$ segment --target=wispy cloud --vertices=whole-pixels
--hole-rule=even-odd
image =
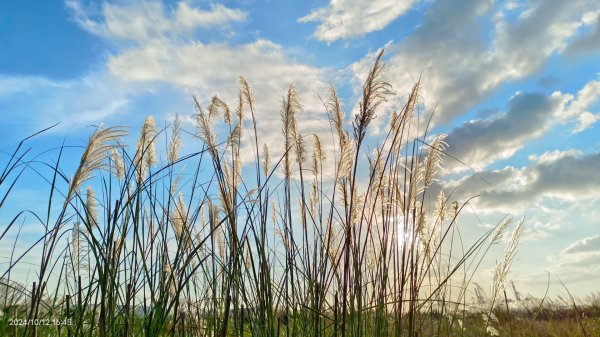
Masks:
[[[174,10],[169,11],[161,1],[145,2],[123,6],[104,3],[101,11],[102,21],[94,20],[88,13],[81,2],[74,0],[70,0],[65,3],[73,12],[75,20],[80,26],[94,34],[111,39],[116,39],[140,41],[147,41],[193,33],[196,29],[216,27],[223,29],[229,24],[241,21],[248,17],[246,13],[238,9],[232,9],[220,4],[212,4],[208,10],[192,7],[186,2],[179,2]]]
[[[600,252],[600,235],[594,235],[575,242],[568,246],[561,254],[571,254],[591,252]]]
[[[383,29],[389,24],[412,8],[419,0],[383,0],[367,1],[345,0],[340,1],[332,0],[328,6],[314,10],[309,14],[299,19],[299,22],[320,22],[314,33],[315,37],[322,41],[328,42],[355,37],[359,37],[365,34]]]

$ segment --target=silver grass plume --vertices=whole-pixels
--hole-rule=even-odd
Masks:
[[[76,221],[73,226],[72,233],[72,265],[74,270],[78,273],[79,268],[80,254],[80,235],[79,222]]]
[[[244,251],[245,263],[244,263],[247,270],[250,270],[252,267],[252,252],[250,246],[250,244],[248,240],[245,240]]]
[[[343,137],[344,132],[343,125],[345,117],[341,105],[339,98],[335,89],[333,86],[328,86],[328,93],[329,97],[326,103],[326,108],[331,115],[331,123],[336,131],[338,135],[338,140],[341,144]]]
[[[491,239],[491,244],[497,244],[501,239],[505,231],[510,225],[512,222],[512,218],[510,217],[506,217],[500,224],[496,226],[492,234]]]
[[[353,123],[354,131],[354,136],[358,143],[361,143],[366,134],[367,127],[375,116],[375,112],[378,106],[387,101],[387,96],[392,95],[391,86],[390,84],[382,80],[384,65],[382,58],[384,50],[382,49],[378,54],[375,62],[370,70],[362,89],[363,93],[362,99],[359,105],[359,111],[356,115]]]
[[[215,136],[212,130],[213,126],[213,120],[210,113],[206,114],[201,107],[200,103],[195,96],[193,98],[195,103],[197,114],[196,113],[197,129],[197,136],[208,146],[208,150],[215,161],[218,157],[217,149],[215,147]]]
[[[222,101],[217,95],[212,97],[211,102],[207,108],[210,120],[214,120],[220,109],[222,111],[225,123],[230,124],[232,122],[230,109],[227,104]]]
[[[254,94],[249,84],[246,80],[246,79],[240,76],[238,79],[240,86],[241,93],[251,110],[255,109],[254,108],[255,99],[254,98]],[[242,116],[243,110],[239,110],[240,116],[240,120],[242,120],[243,114]]]
[[[442,155],[447,145],[444,140],[446,137],[445,133],[444,134],[437,135],[431,144],[427,155],[423,163],[423,167],[421,171],[423,175],[422,179],[425,186],[429,186],[433,181],[436,175],[438,170],[441,166],[443,159]]]
[[[277,204],[273,198],[272,203],[272,210],[271,219],[273,223],[273,227],[274,226],[278,223],[279,219],[279,213]]]
[[[326,158],[324,153],[322,147],[320,140],[317,134],[313,134],[313,146],[312,165],[312,169],[315,176],[315,177],[319,174],[321,164]]]
[[[268,177],[270,173],[271,169],[271,160],[268,147],[266,143],[264,143],[263,146],[263,151],[262,156],[263,162],[262,164],[263,168],[263,172],[266,178],[267,177]]]
[[[349,177],[354,163],[354,148],[352,145],[351,141],[347,140],[342,143],[340,160],[338,164],[337,174],[336,176],[338,180],[344,179]]]
[[[312,216],[315,216],[316,212],[316,207],[319,201],[318,187],[317,184],[316,179],[311,186],[310,200],[310,211]]]
[[[313,134],[313,144],[312,165],[312,169],[314,178],[311,186],[310,201],[310,210],[311,214],[315,215],[316,206],[319,200],[318,178],[320,170],[322,163],[325,159],[325,156],[321,144],[319,137],[315,134]]]
[[[524,231],[524,219],[521,219],[513,231],[505,249],[502,261],[497,263],[493,278],[491,294],[490,309],[490,313],[493,308],[500,293],[505,287],[507,283],[510,268],[518,250],[518,245]]]
[[[111,158],[115,176],[118,180],[122,180],[124,178],[125,174],[125,170],[123,161],[121,156],[115,148],[114,147],[111,151]]]
[[[98,127],[90,137],[85,150],[82,156],[77,170],[71,182],[65,203],[69,202],[73,192],[77,191],[84,182],[91,178],[95,170],[105,170],[109,171],[110,168],[106,162],[109,152],[118,147],[121,140],[127,133],[123,128],[117,127],[106,128]]]
[[[440,191],[437,198],[436,205],[435,214],[440,223],[443,223],[446,218],[447,212],[446,207],[447,209],[447,203],[444,192]]]
[[[302,109],[297,93],[295,85],[291,84],[288,90],[287,95],[283,98],[281,108],[281,116],[283,124],[282,132],[284,136],[284,162],[283,169],[285,178],[289,179],[291,175],[291,169],[289,157],[289,152],[294,144],[298,140],[296,120],[296,113]],[[301,150],[299,155],[297,152],[298,157],[301,158],[302,154]]]
[[[236,109],[236,114],[240,123],[243,121],[244,117],[244,95],[242,90],[240,89],[238,92],[238,105]]]
[[[418,80],[413,86],[403,110],[404,118],[406,123],[410,122],[414,114],[414,110],[421,98],[421,84]]]
[[[181,122],[180,118],[178,114],[176,114],[173,124],[171,141],[169,146],[168,153],[168,159],[171,163],[175,162],[179,158],[179,154],[181,146],[180,131],[181,133]]]
[[[178,241],[182,247],[186,248],[191,243],[190,240],[187,225],[187,216],[188,210],[185,202],[181,193],[179,193],[178,197],[175,201],[174,208],[171,213],[171,221],[172,227],[176,235]]]
[[[219,206],[215,205],[209,200],[208,208],[209,214],[209,219],[210,227],[211,231],[214,236],[217,243],[219,255],[223,258],[225,255],[224,238],[224,234],[219,223]]]
[[[91,186],[88,186],[86,190],[86,216],[89,227],[93,229],[95,227],[99,224],[98,220],[98,216],[97,203],[95,193]]]
[[[136,152],[134,159],[134,163],[137,167],[138,179],[141,180],[145,177],[146,172],[150,167],[156,163],[156,151],[154,142],[157,132],[153,116],[148,116],[145,120],[137,143]]]

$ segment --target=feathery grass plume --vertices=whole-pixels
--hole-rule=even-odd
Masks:
[[[491,242],[491,244],[497,244],[501,239],[503,235],[505,230],[509,227],[512,222],[512,218],[511,217],[507,217],[503,219],[503,221],[498,225],[497,225],[493,232],[493,233],[490,238]]]
[[[400,121],[401,115],[396,112],[398,111],[393,111],[389,119],[388,124],[388,129],[390,132],[394,132],[398,129],[400,125]]]
[[[447,212],[446,207],[447,209],[447,201],[445,195],[443,191],[440,191],[438,195],[437,200],[435,206],[435,214],[440,223],[443,223],[446,218]]]
[[[177,239],[181,243],[179,244],[183,244],[185,240],[184,235],[185,237],[185,229],[187,218],[187,207],[183,199],[183,195],[179,192],[178,197],[175,201],[174,208],[171,212],[171,224]]]
[[[283,124],[282,132],[284,136],[284,159],[283,172],[286,179],[289,179],[291,175],[291,169],[289,157],[289,152],[295,144],[296,148],[297,158],[302,159],[302,144],[297,144],[298,139],[297,130],[296,113],[302,109],[297,93],[296,86],[292,83],[289,88],[286,96],[282,99],[281,110],[281,116]]]
[[[81,158],[80,163],[74,176],[70,183],[69,191],[65,202],[69,202],[74,191],[77,191],[84,182],[91,178],[95,170],[105,170],[109,172],[110,168],[106,162],[107,157],[109,152],[114,149],[120,147],[119,143],[123,137],[128,133],[122,127],[114,127],[106,128],[98,127],[90,137],[86,148]]]
[[[418,81],[413,85],[413,87],[408,97],[407,101],[403,110],[403,112],[405,115],[405,119],[407,122],[411,120],[414,113],[415,108],[419,101],[421,97],[421,83],[422,82]]]
[[[79,222],[75,221],[73,225],[72,234],[72,239],[71,243],[72,255],[73,256],[72,260],[72,264],[73,268],[76,272],[79,270],[80,252],[80,233]]]
[[[384,198],[387,196],[383,193],[387,183],[387,179],[384,179],[384,156],[383,149],[379,148],[375,148],[373,151],[373,158],[368,158],[369,161],[370,171],[373,178],[373,184],[372,191],[374,191],[375,196],[379,194],[379,195]]]
[[[498,262],[493,276],[492,287],[490,296],[489,311],[488,316],[491,312],[500,296],[500,293],[505,289],[510,268],[518,249],[518,245],[524,231],[524,219],[521,219],[513,231],[504,251],[502,261]]]
[[[350,176],[354,161],[354,148],[351,141],[347,140],[342,143],[340,159],[338,166],[336,178],[339,180],[346,178]]]
[[[318,134],[313,134],[313,144],[312,165],[312,169],[314,178],[311,186],[310,199],[310,211],[313,216],[315,215],[316,206],[319,200],[319,196],[318,179],[319,174],[322,163],[325,159],[325,157]]]
[[[115,175],[118,180],[122,180],[124,178],[125,174],[125,170],[123,161],[121,156],[115,148],[114,147],[111,151],[112,156],[111,157]]]
[[[273,225],[277,224],[279,219],[279,213],[277,204],[273,198],[272,202],[272,206],[271,219],[273,223]]]
[[[145,120],[137,142],[136,153],[134,159],[134,165],[136,165],[138,180],[141,180],[145,177],[146,171],[150,169],[156,162],[156,151],[154,142],[157,132],[156,125],[153,116],[149,115]]]
[[[175,162],[179,158],[179,154],[181,146],[180,134],[181,130],[181,121],[179,115],[180,114],[176,114],[173,124],[171,141],[169,146],[168,153],[168,159],[171,163]]]
[[[237,152],[236,153],[236,157],[234,163],[233,169],[234,173],[234,179],[235,187],[239,186],[241,184],[242,172],[242,161],[239,155],[239,151]]]
[[[433,181],[441,164],[444,161],[442,156],[444,150],[447,145],[444,140],[447,136],[445,134],[441,134],[436,136],[434,140],[431,144],[427,155],[422,165],[423,165],[421,172],[423,176],[422,180],[425,186],[429,186]]]
[[[251,87],[245,78],[240,76],[238,79],[240,86],[241,93],[251,110],[253,110],[254,102],[255,102],[254,95],[253,91],[252,91]],[[239,113],[240,120],[242,120],[243,114],[242,116],[243,110],[240,110]]]
[[[213,126],[213,120],[209,112],[208,116],[203,110],[199,102],[195,96],[193,97],[195,103],[196,113],[196,123],[197,121],[196,129],[196,133],[199,138],[208,146],[208,150],[215,161],[218,157],[217,149],[215,147],[215,136],[212,130]]]
[[[268,177],[271,170],[271,160],[268,147],[266,143],[263,144],[262,158],[263,162],[262,164],[263,168],[263,172],[266,178],[267,177]]]
[[[215,205],[209,200],[208,208],[210,228],[212,233],[214,236],[218,246],[218,251],[221,257],[224,257],[225,248],[224,245],[224,235],[223,231],[219,225],[219,206]]]
[[[241,89],[239,90],[238,91],[238,104],[236,108],[236,114],[240,123],[242,123],[242,122],[244,118],[244,95]]]
[[[304,139],[298,131],[296,130],[295,135],[296,133],[295,147],[296,159],[297,163],[302,163],[306,161],[307,157],[306,149],[306,145]]]
[[[250,244],[248,240],[245,240],[244,251],[244,264],[247,270],[250,270],[252,267],[252,250],[250,246]]]
[[[91,228],[98,226],[99,222],[98,217],[97,202],[96,198],[95,193],[91,186],[87,186],[86,193],[86,220]]]
[[[229,108],[219,97],[215,95],[211,98],[211,102],[208,106],[207,109],[210,120],[215,120],[216,116],[220,110],[222,111],[225,123],[230,124],[232,120],[231,115]]]
[[[356,191],[356,185],[354,194],[353,203],[350,210],[351,215],[350,217],[352,226],[353,225],[355,225],[359,223],[359,215],[362,214],[362,207],[364,204],[364,194],[358,194]]]
[[[316,207],[318,203],[319,199],[319,192],[316,180],[312,183],[311,188],[310,197],[309,201],[310,211],[313,216],[317,215],[316,214]]]
[[[235,188],[233,176],[229,168],[229,164],[227,163],[223,163],[221,167],[222,167],[225,182],[227,190],[223,192],[226,194],[220,193],[221,203],[223,209],[230,209],[228,208],[233,205],[230,204],[230,197],[229,193],[234,193],[234,188]]]
[[[345,119],[343,110],[342,110],[340,101],[335,89],[332,85],[327,88],[329,97],[326,103],[326,108],[331,115],[331,123],[336,131],[338,135],[338,140],[341,144],[343,137],[344,132],[343,128],[344,120]]]
[[[387,96],[392,95],[391,85],[388,83],[382,80],[384,65],[382,58],[384,51],[383,48],[378,54],[375,62],[370,70],[367,78],[363,86],[363,96],[361,101],[359,104],[359,111],[356,115],[353,124],[355,138],[360,144],[365,137],[367,127],[375,116],[375,112],[378,106],[387,101]]]
[[[231,149],[232,155],[236,158],[233,158],[237,161],[239,161],[239,149],[241,138],[241,122],[239,122],[232,128],[230,133],[227,139],[227,143],[228,145]]]
[[[312,169],[315,176],[315,177],[319,174],[321,164],[326,158],[324,153],[322,147],[320,140],[317,134],[313,134],[313,146],[312,165]]]

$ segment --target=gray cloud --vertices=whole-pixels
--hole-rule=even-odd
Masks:
[[[445,183],[446,188],[457,188],[457,198],[465,198],[477,195],[481,195],[477,201],[478,206],[489,209],[515,207],[535,203],[542,195],[560,199],[573,200],[597,196],[600,189],[600,176],[596,173],[600,171],[600,153],[595,153],[582,156],[573,151],[566,152],[555,152],[549,155],[542,156],[531,166],[520,169],[508,167],[502,170],[481,172],[457,181]]]
[[[561,95],[547,96],[540,93],[517,93],[509,102],[507,112],[493,119],[475,120],[467,122],[451,131],[446,139],[448,146],[448,152],[478,170],[499,159],[509,158],[529,140],[539,137],[547,131],[551,124],[551,116],[559,111],[563,104],[564,99]],[[461,164],[452,161],[448,162],[456,167],[461,168]]]
[[[600,252],[600,235],[596,235],[589,237],[587,237],[572,244],[563,251],[563,254],[570,254],[583,253],[592,252],[597,251],[595,252]]]
[[[591,53],[595,53],[600,51],[600,23],[599,16],[596,17],[594,26],[591,28],[589,32],[585,33],[580,37],[574,40],[565,50],[565,55],[572,56],[577,56]]]

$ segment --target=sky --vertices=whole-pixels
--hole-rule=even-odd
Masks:
[[[386,112],[401,107],[416,78],[423,80],[422,111],[433,114],[432,133],[447,133],[448,152],[469,166],[449,160],[437,186],[456,190],[456,199],[479,195],[472,203],[478,217],[465,216],[465,229],[476,231],[500,221],[505,215],[526,219],[526,233],[513,269],[513,281],[525,292],[543,296],[549,274],[554,282],[551,291],[560,292],[559,279],[578,295],[600,290],[600,129],[600,5],[597,0],[545,1],[382,0],[280,1],[118,1],[56,0],[28,2],[9,0],[0,2],[0,154],[3,162],[19,140],[37,130],[61,122],[57,127],[33,141],[34,146],[57,147],[63,142],[76,147],[64,154],[75,163],[80,149],[96,124],[139,126],[147,115],[153,115],[160,126],[171,121],[177,112],[187,121],[194,112],[192,94],[205,104],[215,93],[234,103],[237,77],[243,75],[255,89],[261,142],[277,145],[280,127],[279,107],[281,98],[292,81],[297,85],[304,108],[300,129],[309,132],[329,132],[327,117],[316,94],[332,83],[338,90],[349,115],[356,110],[361,83],[380,48],[385,48],[386,78],[397,94],[385,104]],[[33,181],[24,181],[15,192],[23,203],[35,203],[43,195]],[[375,138],[385,130],[386,114],[378,115],[370,129]]]

